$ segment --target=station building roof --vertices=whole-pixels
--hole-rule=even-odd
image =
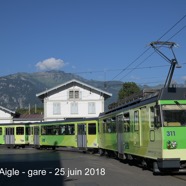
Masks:
[[[42,99],[48,95],[48,94],[52,94],[52,92],[54,92],[59,89],[59,90],[63,88],[63,89],[67,88],[71,86],[77,85],[81,86],[86,89],[90,89],[89,90],[97,92],[98,94],[102,94],[105,99],[106,99],[112,96],[112,94],[98,88],[96,88],[83,82],[79,81],[75,79],[73,79],[65,83],[59,85],[47,90],[37,94],[35,95],[39,98]]]

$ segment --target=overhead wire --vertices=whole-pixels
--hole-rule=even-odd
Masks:
[[[121,80],[128,75],[133,71],[136,69],[148,59],[156,52],[154,51],[142,61],[132,69],[131,70],[131,71],[126,74],[126,75],[119,79]],[[179,33],[185,28],[186,28],[186,25],[183,27],[170,38],[166,41],[170,41],[170,39],[171,39],[177,35]]]
[[[169,32],[179,23],[186,17],[186,15],[184,15],[181,19],[172,26],[169,30],[165,32],[166,33],[162,35],[157,41],[159,41],[161,39]],[[155,53],[155,51],[153,52],[142,61],[136,66],[135,65],[134,69],[138,67],[142,64],[150,57]],[[184,26],[179,30],[172,36],[166,41],[170,41],[170,39],[171,39],[181,32],[184,28],[185,30],[186,25]],[[133,69],[124,76],[119,80],[121,80],[128,75],[133,71]],[[150,47],[149,48],[150,50]]]
[[[186,17],[186,14],[179,20],[169,29],[157,40],[159,41],[161,39],[169,32],[178,24]]]
[[[156,66],[149,66],[139,67],[129,68],[125,70],[130,70],[135,69],[133,70],[137,69],[141,69],[154,68],[166,67],[169,65],[160,65]],[[106,71],[103,70],[97,70],[93,71],[85,71],[73,73],[75,74],[79,74],[92,73],[102,73]],[[123,69],[108,69],[107,72],[115,71],[119,71]]]
[[[133,68],[130,68],[131,66],[132,65],[137,61],[145,54],[149,51],[151,47],[150,46],[136,58],[124,68],[122,69],[118,69],[106,70],[107,72],[110,71],[121,71],[115,75],[111,80],[107,81],[107,85],[108,87],[108,83],[114,80],[115,79],[125,71],[130,70],[126,75],[119,79],[120,80],[121,80],[128,75],[133,71],[137,69],[154,68],[168,66],[168,65],[157,66],[147,67],[143,67],[139,68],[140,65],[142,64],[148,59],[156,52],[154,51],[138,64]],[[166,35],[175,27],[184,19],[186,18],[186,14],[180,19],[170,28],[160,37],[159,38],[157,41],[158,41],[164,37]],[[91,71],[77,72],[73,74],[93,73],[101,73],[106,71],[104,70],[97,70],[95,71]],[[174,37],[178,34],[184,29],[185,29],[186,25],[179,30],[172,36],[166,41],[168,41]]]
[[[113,77],[111,81],[112,81],[116,78],[122,73],[126,70],[134,63],[144,55],[150,48],[151,47],[148,48],[134,60],[125,68],[121,70],[121,72],[117,74],[117,75]]]

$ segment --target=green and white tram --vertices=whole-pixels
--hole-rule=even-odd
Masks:
[[[78,148],[84,150],[90,149],[94,149],[94,150],[98,148],[98,140],[97,142],[98,134],[98,118],[90,118],[88,119],[68,119],[60,121],[55,121],[36,123],[30,124],[29,137],[29,144],[33,145],[37,147],[45,148],[52,147],[53,149],[57,147],[71,147]]]
[[[8,147],[24,147],[29,144],[28,137],[28,133],[29,125],[27,124],[21,123],[17,124],[11,123],[0,124],[0,144],[2,145],[6,145]]]
[[[119,158],[131,160],[139,160],[146,166],[153,166],[154,173],[168,171],[186,171],[186,88],[163,88],[163,89],[149,93],[145,93],[134,100],[130,101],[129,100],[121,106],[115,108],[101,115],[99,119],[99,146],[102,151],[113,151]]]

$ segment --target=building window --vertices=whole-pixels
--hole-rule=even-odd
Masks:
[[[69,93],[69,99],[80,99],[80,92],[77,90],[73,91],[75,90],[70,90]]]
[[[75,91],[75,99],[79,99],[79,91]]]
[[[88,105],[88,114],[95,114],[96,113],[95,102],[89,102]]]
[[[76,102],[72,102],[71,105],[71,114],[78,114],[78,103]]]
[[[69,99],[73,99],[74,95],[73,97],[74,94],[74,91],[69,91]]]
[[[61,113],[61,104],[59,103],[55,103],[57,102],[53,103],[53,115],[60,115]]]

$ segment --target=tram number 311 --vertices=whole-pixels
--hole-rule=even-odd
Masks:
[[[167,131],[167,136],[176,136],[176,132],[174,131]]]

